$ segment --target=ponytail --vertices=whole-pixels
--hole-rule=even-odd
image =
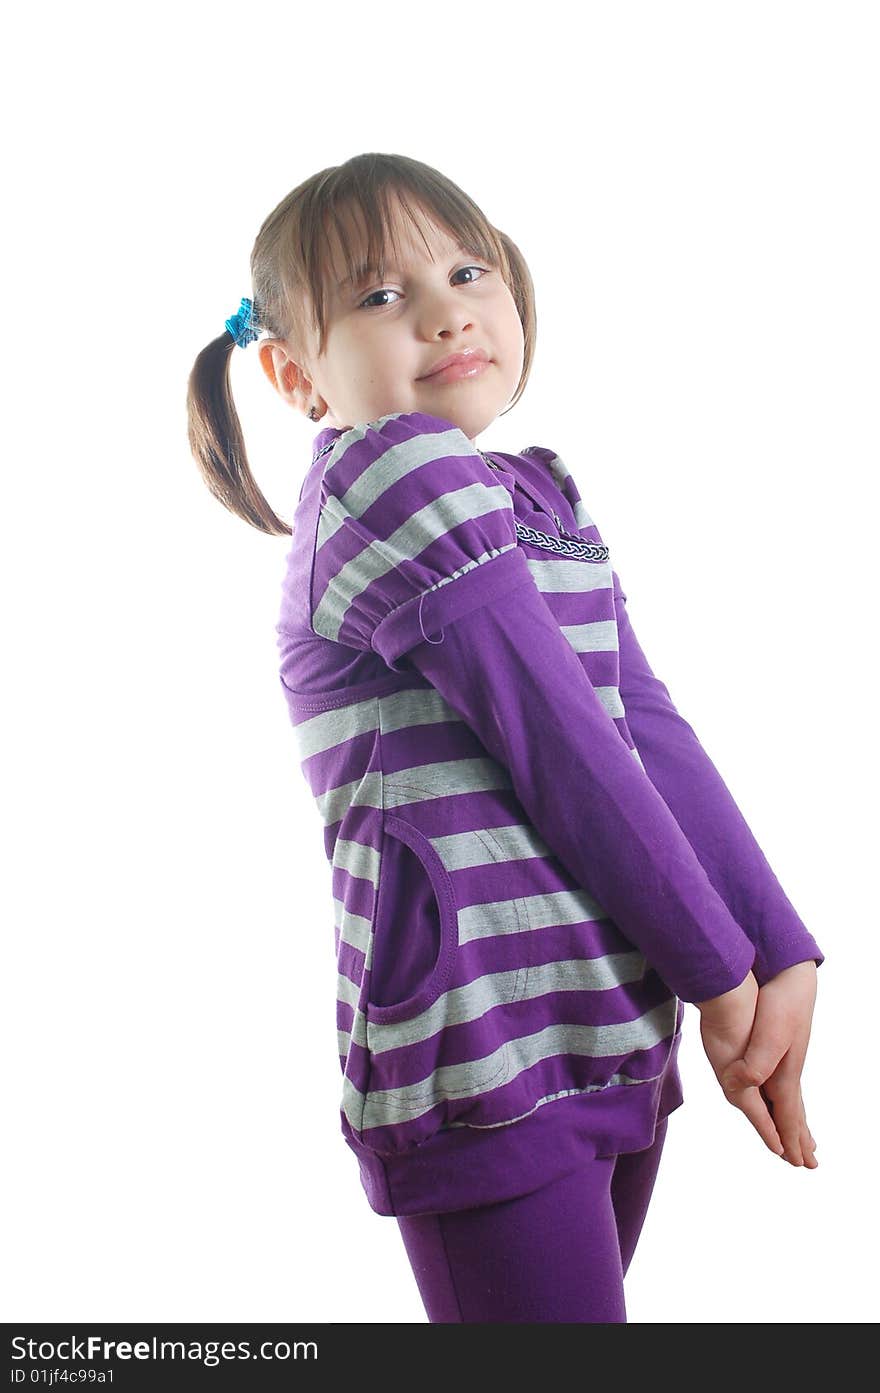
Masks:
[[[272,535],[292,535],[292,528],[278,517],[254,481],[248,462],[240,420],[232,396],[229,375],[230,356],[237,342],[228,329],[199,352],[190,374],[187,393],[188,437],[193,456],[210,491],[227,509],[263,532]]]

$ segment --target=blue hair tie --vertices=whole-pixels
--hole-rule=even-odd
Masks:
[[[233,338],[237,346],[244,348],[252,341],[258,338],[258,331],[252,326],[254,306],[251,299],[243,296],[238,313],[225,321],[225,327]]]

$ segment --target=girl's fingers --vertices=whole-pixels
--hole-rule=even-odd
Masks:
[[[776,1129],[785,1149],[785,1157],[793,1165],[803,1165],[802,1145],[805,1121],[799,1088],[793,1097],[788,1089],[768,1104]]]
[[[803,1132],[799,1132],[797,1145],[786,1143],[785,1158],[791,1165],[814,1168],[818,1165],[812,1148]]]
[[[785,1070],[781,1069],[761,1086],[762,1094],[784,1147],[784,1159],[794,1166],[804,1166],[812,1169],[818,1166],[814,1153],[816,1144],[806,1120],[799,1075],[794,1076],[791,1069]]]
[[[802,1098],[798,1089],[797,1104],[793,1104],[791,1098],[786,1098],[785,1105],[779,1100],[768,1103],[776,1127],[784,1146],[784,1157],[791,1165],[815,1168],[818,1164],[814,1157],[815,1143],[806,1121]]]
[[[794,1166],[809,1165],[812,1169],[817,1163],[811,1160],[813,1141],[807,1125],[800,1082],[800,1053],[792,1049],[783,1059],[775,1072],[764,1081],[761,1091],[773,1118],[774,1123],[784,1147],[784,1159]]]
[[[815,1168],[819,1165],[814,1155],[815,1147],[815,1143],[810,1132],[805,1119],[803,1119],[801,1129],[801,1146],[803,1157],[803,1163],[806,1167]]]
[[[784,1148],[775,1124],[760,1091],[759,1086],[753,1085],[736,1092],[728,1092],[727,1096],[732,1104],[743,1111],[771,1151],[778,1155],[783,1155]]]

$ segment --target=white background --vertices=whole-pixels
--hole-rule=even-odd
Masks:
[[[814,1172],[780,1163],[723,1097],[700,1047],[696,1008],[688,1007],[682,1058],[687,1103],[671,1118],[667,1150],[626,1290],[630,1322],[847,1322],[876,1320],[877,1158],[876,477],[878,469],[878,16],[871,3],[484,4],[477,9],[234,7],[214,1],[165,10],[49,5],[7,24],[4,367],[5,820],[3,1046],[3,1320],[426,1321],[395,1221],[372,1213],[338,1126],[332,906],[320,819],[302,774],[277,675],[274,628],[288,543],[250,528],[212,499],[187,448],[185,394],[193,359],[250,292],[249,254],[261,222],[289,190],[313,173],[370,149],[412,155],[451,176],[524,251],[536,285],[537,358],[524,399],[479,438],[483,449],[549,445],[567,462],[624,582],[631,619],[650,660],[721,771],[790,897],[826,952],[803,1088],[820,1164]],[[316,429],[271,392],[252,351],[233,355],[233,383],[254,474],[278,513],[290,522]]]

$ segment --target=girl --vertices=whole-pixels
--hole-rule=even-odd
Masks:
[[[816,1166],[799,1088],[822,953],[787,899],[715,768],[646,661],[629,621],[621,582],[566,463],[549,447],[482,453],[474,441],[522,396],[532,363],[536,324],[532,280],[519,248],[450,180],[412,158],[367,153],[309,178],[285,198],[262,225],[251,258],[254,294],[194,362],[188,397],[190,447],[210,489],[232,512],[269,534],[292,534],[277,628],[282,689],[323,826],[334,897],[342,1129],[373,1211],[395,1217],[431,1322],[626,1322],[623,1282],[646,1213],[670,1114],[683,1100],[677,1060],[685,1001],[698,1006],[702,1043],[721,1085],[770,1149],[796,1165]],[[252,479],[227,377],[231,350],[260,336],[259,363],[282,399],[321,425],[290,528],[277,517]]]

